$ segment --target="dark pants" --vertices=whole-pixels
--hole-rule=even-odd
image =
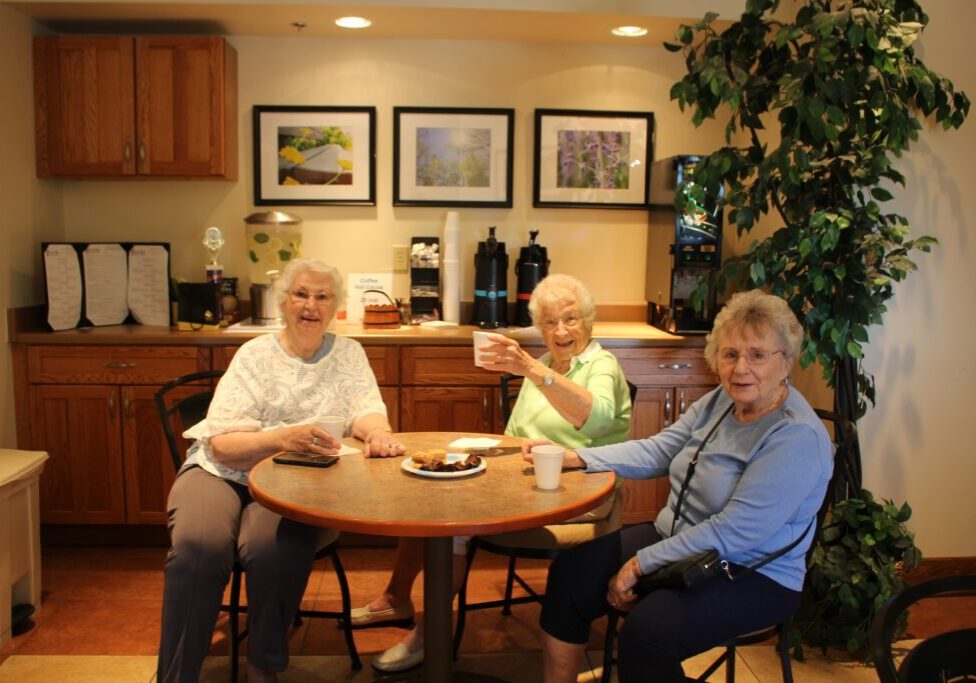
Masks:
[[[681,682],[685,680],[681,662],[685,659],[724,643],[737,636],[782,622],[791,616],[798,605],[800,592],[788,589],[759,573],[750,573],[732,583],[719,578],[693,590],[656,590],[643,597],[623,620],[618,643],[620,682],[627,683],[638,681]],[[568,643],[584,644],[588,641],[591,622],[607,613],[610,608],[606,600],[609,581],[637,550],[660,541],[660,536],[651,523],[626,528],[564,551],[551,565],[540,621],[541,628],[551,636]]]
[[[225,586],[237,555],[245,569],[248,612],[248,662],[265,671],[283,671],[288,664],[287,631],[298,608],[318,549],[324,535],[332,532],[285,519],[251,500],[247,488],[210,474],[197,466],[182,472],[176,480],[168,498],[168,525],[172,544],[165,563],[163,607],[157,679],[161,683],[197,681],[204,658],[208,653]]]

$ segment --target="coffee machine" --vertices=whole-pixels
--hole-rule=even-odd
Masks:
[[[648,304],[648,323],[674,334],[703,334],[710,330],[716,312],[715,291],[709,290],[701,311],[695,311],[690,296],[721,264],[722,214],[718,198],[712,197],[703,202],[695,202],[688,193],[694,182],[695,169],[704,161],[704,157],[695,155],[679,155],[656,162],[651,167],[651,203],[646,270],[645,293]]]
[[[488,240],[478,242],[477,252],[474,257],[475,273],[474,310],[472,324],[485,329],[493,329],[507,326],[507,280],[508,258],[504,242],[498,242],[495,237],[495,226],[490,226]]]
[[[515,264],[515,271],[517,278],[517,292],[514,325],[525,327],[532,325],[528,307],[528,303],[532,293],[538,283],[548,275],[549,262],[546,248],[535,243],[539,230],[529,230],[530,239],[528,245],[521,248],[519,257]]]

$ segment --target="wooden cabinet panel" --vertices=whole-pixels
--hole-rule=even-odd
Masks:
[[[36,172],[39,178],[54,175],[87,176],[115,176],[135,173],[134,61],[132,39],[119,37],[81,37],[48,36],[35,39],[34,48]]]
[[[380,392],[387,409],[388,419],[394,431],[401,431],[400,408],[399,396],[400,390],[398,387],[388,387],[380,386]]]
[[[103,37],[79,36],[46,36],[35,38],[35,133],[38,176],[113,177],[148,175],[159,177],[204,177],[237,179],[237,114],[236,52],[223,38],[191,36]]]
[[[403,385],[427,385],[498,386],[499,374],[484,370],[474,365],[473,347],[417,347],[404,347],[401,351],[402,372],[401,379]]]
[[[48,451],[49,457],[40,481],[41,489],[40,499],[42,521],[47,523],[116,524],[125,522],[124,491],[119,422],[121,418],[119,388],[108,386],[69,386],[44,385],[33,387],[30,393],[31,448]]]
[[[88,384],[163,384],[180,376],[209,368],[209,351],[203,347],[179,346],[138,347],[90,346],[36,346],[28,349],[28,369],[29,381],[33,383]]]
[[[629,349],[615,348],[611,350],[618,359],[628,380],[639,386],[713,385],[717,384],[717,377],[712,373],[703,357],[701,349],[637,348]]]
[[[498,400],[498,390],[488,388],[452,386],[448,387],[405,387],[401,389],[401,431],[452,431],[482,433],[490,433],[495,431],[495,405]]]
[[[160,176],[184,176],[237,178],[236,141],[237,137],[236,52],[220,37],[150,36],[135,38],[136,92],[136,116],[138,136],[138,171],[142,174]]]

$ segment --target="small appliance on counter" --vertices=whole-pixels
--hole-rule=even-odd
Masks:
[[[495,226],[490,226],[488,240],[479,242],[474,258],[475,272],[474,311],[472,324],[488,330],[507,326],[507,282],[508,260],[504,242],[498,242],[495,237]]]
[[[718,198],[711,198],[703,203],[695,202],[688,194],[688,189],[693,186],[695,170],[704,160],[703,156],[681,155],[654,162],[651,171],[651,204],[647,252],[645,293],[648,304],[648,323],[674,334],[703,334],[710,330],[716,311],[715,292],[710,289],[701,311],[695,311],[690,297],[703,279],[707,279],[721,264],[722,214]],[[676,211],[676,198],[682,199],[683,211]]]
[[[251,306],[251,324],[258,326],[278,326],[282,324],[280,312],[274,300],[273,289],[273,283],[277,276],[277,271],[270,271],[267,276],[272,282],[261,282],[250,285]]]
[[[540,230],[529,230],[530,237],[528,245],[520,249],[520,255],[515,264],[515,271],[517,278],[517,292],[514,325],[525,327],[533,325],[529,314],[528,303],[532,293],[539,282],[547,276],[550,262],[547,255],[547,249],[534,241]]]
[[[302,219],[294,215],[277,211],[252,213],[245,218],[246,244],[249,268],[251,307],[251,321],[241,321],[254,326],[277,327],[281,325],[281,318],[273,296],[273,282],[291,260],[301,257]]]

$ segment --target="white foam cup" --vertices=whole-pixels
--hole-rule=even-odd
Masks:
[[[483,367],[482,358],[483,349],[494,342],[500,335],[493,333],[481,331],[473,331],[474,359],[474,364],[478,367]]]
[[[535,477],[537,488],[544,490],[558,489],[565,453],[565,449],[561,446],[549,444],[534,446],[531,450],[533,458]]]
[[[317,419],[316,424],[322,429],[330,434],[337,442],[341,442],[344,435],[345,423],[345,419],[341,416],[325,416]]]

